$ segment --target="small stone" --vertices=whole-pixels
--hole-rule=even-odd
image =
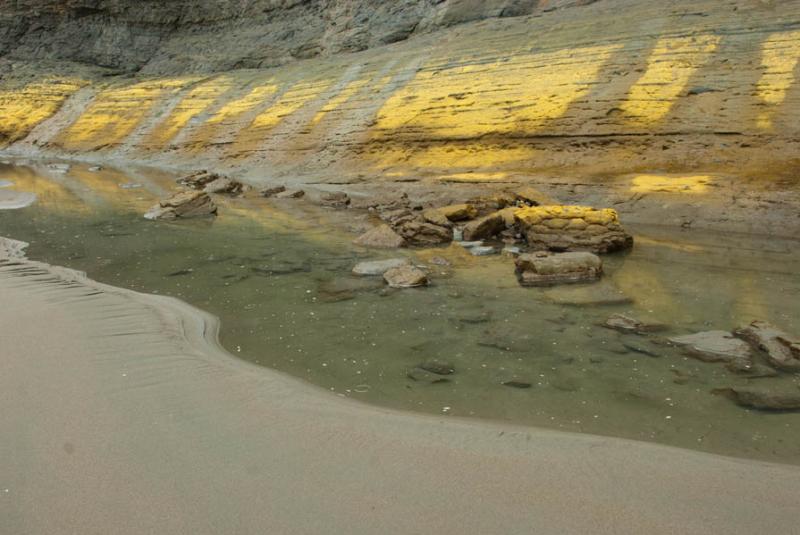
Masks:
[[[483,241],[458,241],[457,244],[464,248],[469,249],[476,247],[483,246]]]
[[[88,171],[93,172],[98,172],[103,170],[103,167],[101,166],[93,166],[88,168]]]
[[[193,189],[200,190],[204,189],[206,185],[222,177],[218,174],[209,172],[205,170],[201,170],[186,176],[177,179],[177,182],[182,185]]]
[[[356,239],[353,243],[360,246],[379,248],[397,248],[405,246],[405,241],[403,237],[394,232],[392,228],[385,224],[382,224],[366,232]]]
[[[430,258],[429,263],[433,265],[442,266],[449,266],[452,264],[447,259],[439,256],[435,256],[435,257]]]
[[[383,274],[384,278],[391,288],[411,288],[425,286],[428,284],[428,280],[424,272],[413,266],[409,265],[405,265],[390,269]]]
[[[286,191],[285,186],[277,186],[266,188],[260,191],[260,196],[267,198],[272,197],[278,194]]]
[[[393,259],[381,260],[362,262],[358,263],[352,270],[352,274],[360,276],[382,276],[387,271],[394,268],[410,264],[410,260],[403,258],[395,258]]]

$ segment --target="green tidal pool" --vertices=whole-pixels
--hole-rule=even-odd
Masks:
[[[218,316],[222,321],[221,342],[227,350],[240,358],[302,378],[336,394],[383,406],[453,417],[469,417],[642,440],[748,458],[800,464],[800,413],[755,411],[741,407],[711,391],[733,385],[796,390],[800,382],[795,374],[756,378],[740,376],[719,363],[702,362],[665,343],[662,337],[719,329],[729,331],[757,318],[800,336],[800,249],[797,241],[650,227],[631,228],[637,243],[629,253],[604,257],[605,273],[602,283],[544,289],[519,287],[511,258],[500,256],[473,258],[457,245],[434,250],[374,251],[356,247],[341,223],[348,215],[292,200],[273,202],[259,198],[219,199],[218,218],[170,223],[144,220],[142,213],[175,185],[173,177],[157,171],[93,171],[77,163],[67,170],[39,164],[0,166],[0,187],[36,193],[36,203],[18,210],[0,210],[0,235],[29,242],[28,257],[84,271],[95,280],[143,292],[174,296]],[[356,262],[404,256],[430,269],[430,287],[392,291],[378,278],[358,278],[349,273]],[[620,333],[600,325],[615,312],[667,325],[667,331],[650,336]],[[408,372],[431,359],[448,363],[456,372],[443,376]],[[432,255],[448,259],[449,267],[429,263]]]

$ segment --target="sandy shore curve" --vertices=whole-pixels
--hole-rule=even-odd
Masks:
[[[21,243],[0,239],[0,518],[0,532],[19,534],[101,533],[158,533],[383,534],[440,533],[635,534],[787,533],[796,528],[800,513],[800,468],[728,458],[633,441],[391,411],[344,399],[288,376],[241,361],[225,352],[217,342],[217,319],[176,299],[132,292],[91,281],[78,272],[25,259]]]

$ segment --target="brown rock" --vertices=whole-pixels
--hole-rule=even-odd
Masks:
[[[409,265],[405,265],[390,269],[384,273],[384,278],[391,288],[408,288],[419,287],[427,285],[428,281],[424,272],[413,266]]]
[[[800,371],[800,341],[767,322],[758,320],[745,327],[736,330],[735,334],[765,353],[768,361],[777,368],[788,371]]]
[[[187,218],[207,216],[216,214],[217,208],[207,193],[195,191],[180,192],[167,199],[161,201],[147,212],[144,217],[153,220],[158,219],[169,220],[179,218]]]
[[[453,235],[451,229],[437,225],[425,222],[419,219],[406,221],[394,228],[408,243],[415,245],[428,246],[452,242]]]
[[[382,248],[395,248],[402,247],[406,245],[404,238],[396,233],[390,226],[383,224],[368,231],[354,240],[354,244],[367,247]]]
[[[287,190],[286,189],[285,186],[276,186],[272,187],[266,188],[260,191],[260,195],[267,198],[272,197]]]
[[[506,226],[506,222],[502,213],[498,211],[477,219],[466,224],[463,229],[463,237],[464,241],[477,241],[490,238],[505,230]]]

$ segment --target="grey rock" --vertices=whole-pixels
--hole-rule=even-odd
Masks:
[[[752,354],[749,344],[735,337],[729,332],[717,330],[697,333],[689,335],[679,336],[669,338],[670,342],[684,348],[685,352],[689,355],[708,362],[722,362],[743,361],[748,362],[752,361]]]
[[[753,321],[751,324],[736,330],[735,334],[765,353],[770,364],[780,369],[788,371],[800,371],[800,341],[771,324],[764,321]]]

